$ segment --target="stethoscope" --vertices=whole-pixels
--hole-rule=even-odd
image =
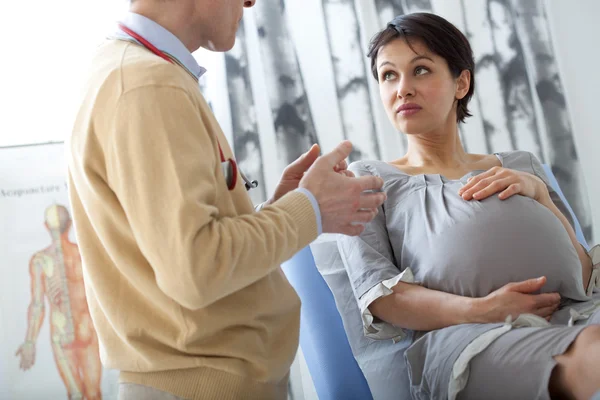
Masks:
[[[249,190],[258,187],[258,180],[250,180],[241,170],[233,158],[226,159],[217,138],[218,147],[221,163],[221,168],[226,180],[227,186],[229,190],[233,190],[237,183],[238,172],[243,179],[246,190]],[[190,72],[178,61],[157,48],[144,38],[121,23],[117,24],[121,30],[156,55],[170,63],[175,63],[183,67],[187,71],[196,79],[198,78]]]

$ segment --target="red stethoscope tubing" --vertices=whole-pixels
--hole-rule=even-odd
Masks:
[[[174,63],[173,60],[147,40],[143,37],[127,27],[123,24],[119,24],[119,27],[122,31],[136,40],[151,52],[170,63]],[[217,139],[217,141],[220,157],[221,162],[225,162],[227,161],[231,163],[233,175],[231,182],[227,185],[229,190],[233,190],[237,182],[237,177],[238,169],[237,164],[234,159],[231,158],[226,161],[221,146]]]
[[[143,37],[127,27],[123,24],[119,24],[119,28],[124,32],[141,43],[145,47],[153,53],[161,58],[162,58],[170,63],[174,62],[163,52],[157,48]]]

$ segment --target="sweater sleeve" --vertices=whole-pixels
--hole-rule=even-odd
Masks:
[[[220,161],[216,139],[210,133],[191,97],[182,88],[165,86],[144,86],[122,94],[118,102],[106,151],[108,180],[122,207],[139,248],[153,268],[158,286],[164,293],[184,307],[191,309],[203,308],[257,281],[277,269],[281,263],[317,237],[316,217],[309,197],[295,190],[258,213],[227,216],[220,214],[216,202],[229,201],[228,196],[248,196],[243,192],[228,192],[225,180],[220,171]]]

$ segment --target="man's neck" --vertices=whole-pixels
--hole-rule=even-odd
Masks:
[[[150,19],[169,31],[179,39],[191,53],[197,50],[202,45],[198,35],[195,31],[191,22],[193,17],[193,10],[188,10],[183,7],[174,7],[170,2],[152,1],[138,1],[132,3],[130,7],[130,12],[138,14]]]

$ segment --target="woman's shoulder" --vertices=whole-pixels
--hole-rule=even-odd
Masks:
[[[532,152],[520,150],[512,150],[514,151],[509,151],[494,153],[500,160],[503,167],[527,172],[534,173],[539,173],[542,169],[542,165],[539,159]]]
[[[359,160],[351,163],[348,168],[358,176],[369,175],[379,176],[387,170],[390,165],[386,162],[378,160]]]
[[[381,177],[386,182],[393,180],[395,181],[399,179],[404,180],[410,178],[410,176],[398,168],[385,161],[375,160],[362,160],[353,162],[349,165],[348,169],[353,172],[357,176],[371,175]]]

